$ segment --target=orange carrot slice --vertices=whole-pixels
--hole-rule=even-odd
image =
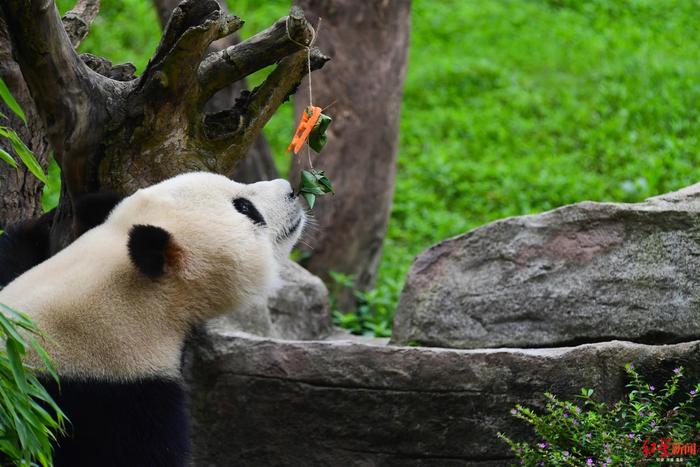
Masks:
[[[288,152],[293,150],[294,154],[298,154],[304,143],[308,138],[311,131],[317,122],[321,114],[321,107],[309,106],[302,114],[300,121],[293,138],[287,149]]]

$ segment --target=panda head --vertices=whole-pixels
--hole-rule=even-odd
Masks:
[[[101,227],[127,237],[126,246],[132,270],[131,279],[137,288],[148,287],[154,294],[162,294],[165,301],[175,306],[185,307],[192,316],[182,316],[187,321],[206,319],[266,296],[275,283],[279,262],[287,257],[301,234],[305,223],[305,214],[288,182],[282,179],[248,184],[237,183],[224,176],[208,173],[187,173],[138,191],[117,205]]]

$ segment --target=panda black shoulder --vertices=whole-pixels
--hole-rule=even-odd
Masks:
[[[54,210],[37,218],[21,222],[10,226],[0,237],[0,289],[20,275],[46,259],[50,256],[50,231],[54,216]]]
[[[20,222],[9,226],[0,237],[0,289],[28,270],[49,258],[51,254],[50,234],[56,211],[52,210],[39,217]],[[111,211],[122,199],[119,195],[109,192],[89,193],[77,199],[74,208],[75,213],[74,220],[77,234],[79,235],[103,223]]]
[[[186,395],[181,383],[172,379],[151,377],[128,381],[111,381],[90,379],[62,378],[59,389],[54,380],[42,377],[42,383],[70,420],[65,434],[59,436],[54,458],[54,467],[90,467],[103,464],[109,458],[109,465],[130,466],[145,465],[179,467],[185,465],[189,454],[189,424],[186,409]]]

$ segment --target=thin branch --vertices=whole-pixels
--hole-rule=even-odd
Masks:
[[[226,116],[227,112],[236,128],[224,127],[225,131],[215,134],[215,130],[205,128],[208,137],[224,148],[218,161],[220,171],[229,169],[229,165],[235,164],[237,155],[246,153],[256,137],[281,104],[295,92],[304,76],[308,73],[307,50],[302,50],[282,59],[261,85],[257,87],[249,94],[244,94],[234,108],[211,116],[215,120],[217,115]],[[311,71],[320,69],[330,58],[322,54],[318,48],[311,48]]]
[[[295,92],[301,81],[308,74],[307,51],[303,50],[283,59],[259,87],[254,89],[248,103],[247,108],[243,116],[244,124],[238,131],[258,133],[278,108],[289,96]],[[321,53],[319,49],[315,47],[311,49],[311,72],[323,67],[330,58]]]
[[[62,21],[64,27],[69,37],[73,47],[77,49],[80,44],[88,34],[90,26],[98,14],[100,7],[100,0],[79,0],[74,7],[63,16]]]
[[[244,78],[254,72],[277,62],[287,56],[302,49],[310,44],[314,35],[314,30],[305,18],[302,10],[297,7],[293,7],[288,17],[281,18],[269,28],[240,43],[210,55],[199,65],[198,76],[202,89],[201,102],[205,103],[214,93],[232,83]]]

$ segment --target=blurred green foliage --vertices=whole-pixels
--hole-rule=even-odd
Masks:
[[[700,90],[700,47],[694,39],[700,31],[700,23],[694,19],[700,2],[684,0],[414,0],[410,59],[401,119],[401,141],[396,191],[377,287],[393,281],[402,281],[414,256],[437,241],[503,217],[537,212],[583,200],[610,201],[636,201],[696,182],[699,178]]]
[[[389,303],[382,329],[389,329],[397,294],[414,256],[432,244],[498,218],[541,211],[581,200],[635,201],[693,183],[698,179],[700,108],[700,23],[696,19],[699,0],[413,0],[410,59],[402,110],[396,193],[375,295]],[[104,55],[116,62],[129,60],[141,70],[157,44],[160,29],[148,0],[103,0],[101,12],[81,50]],[[247,22],[241,33],[244,38],[268,26],[287,11],[290,1],[273,0],[264,2],[229,1],[229,8]],[[294,118],[291,103],[285,103],[265,129],[281,173],[286,174],[289,161],[283,152],[293,132]],[[251,76],[251,84],[258,84],[266,71]],[[64,10],[71,2],[59,1]]]

